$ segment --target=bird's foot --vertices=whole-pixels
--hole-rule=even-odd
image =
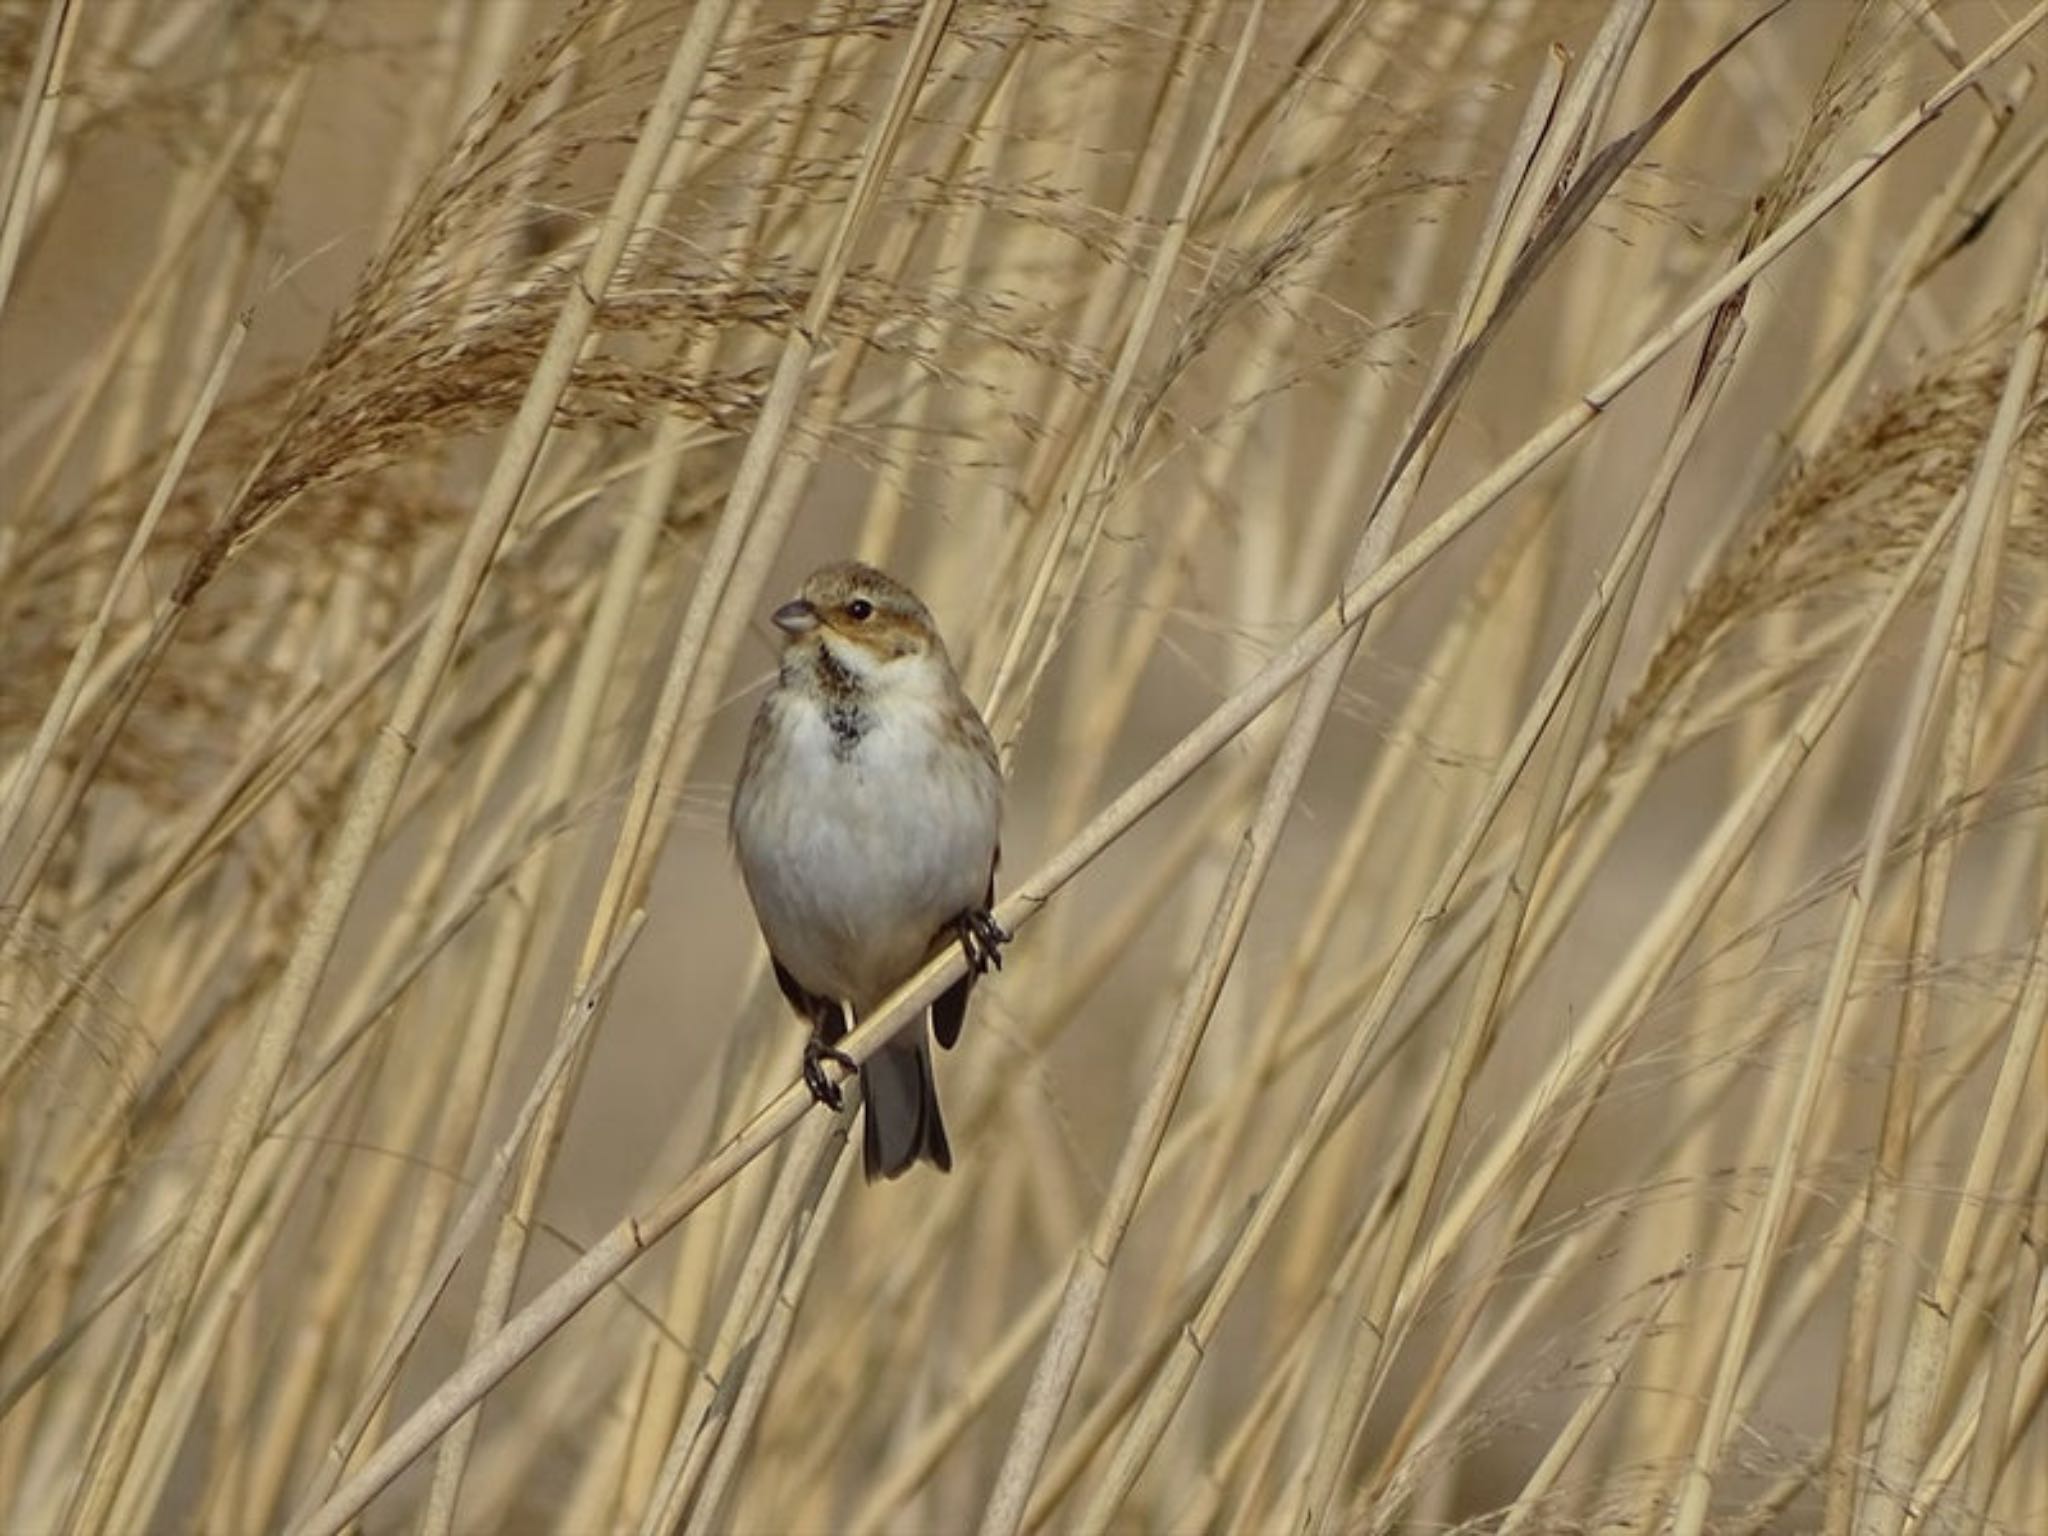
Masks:
[[[978,908],[962,913],[956,921],[956,931],[969,969],[976,975],[986,974],[991,969],[1000,970],[1002,966],[1001,948],[1011,940],[1012,935],[1000,925],[990,911]]]
[[[802,1078],[814,1099],[836,1113],[845,1107],[841,1086],[824,1072],[823,1065],[827,1060],[836,1064],[850,1074],[859,1071],[858,1064],[851,1057],[813,1035],[806,1042],[803,1059]]]

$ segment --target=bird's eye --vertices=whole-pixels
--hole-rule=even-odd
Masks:
[[[874,611],[873,606],[868,600],[856,598],[846,605],[846,613],[853,619],[857,621],[864,621],[871,617]]]

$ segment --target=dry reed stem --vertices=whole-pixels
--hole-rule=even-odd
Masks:
[[[560,396],[668,144],[698,84],[708,52],[708,40],[696,50],[680,45],[580,278],[563,308],[456,558],[454,569],[374,752],[363,769],[347,816],[245,1071],[229,1128],[154,1279],[137,1348],[93,1453],[82,1471],[79,1499],[66,1525],[74,1530],[96,1531],[111,1514],[215,1237],[312,1003],[312,997],[400,785],[424,717],[459,641],[461,629],[519,502]]]
[[[1074,1254],[1068,1282],[979,1524],[984,1536],[1012,1536],[1021,1526],[1033,1487],[1077,1374],[1117,1253],[1132,1219],[1243,931],[1244,924],[1292,799],[1268,790],[1236,856],[1162,1052],[1162,1062],[1142,1105],[1088,1242]],[[1264,10],[1256,0],[1241,22],[1237,48],[1166,230],[1105,398],[1097,405],[1096,427],[1074,462],[1080,466],[1063,505],[1063,521],[1077,521],[1083,497],[1096,484],[1098,458],[1108,446],[1108,430],[1157,315],[1174,259],[1215,160],[1225,119],[1239,87]],[[1296,783],[1316,734],[1313,729],[1283,747],[1268,782]],[[1014,724],[1020,726],[1065,618],[1059,615],[1014,705]],[[1099,501],[1075,558],[1067,600],[1078,588],[1108,505]],[[991,714],[1012,702],[1004,690],[1014,674],[1000,669],[991,693]],[[1047,559],[1034,591],[1048,587],[1054,560]],[[1015,633],[1027,634],[1033,618],[1028,604]],[[1063,536],[1047,552],[1065,555]]]
[[[430,1411],[465,1321],[423,1301],[539,1131],[503,1251],[561,1321],[609,1289],[570,1344],[471,1403],[485,1407],[458,1508],[423,1477],[362,1519],[626,1529],[685,1518],[755,1530],[964,1526],[984,1504],[1065,1279],[1218,909],[1246,914],[1172,1123],[1142,1186],[1025,1526],[1278,1526],[1337,1384],[1347,1298],[1399,1273],[1359,1473],[1339,1480],[1335,1516],[1359,1530],[1438,1524],[1475,1532],[1658,1524],[1675,1494],[1845,890],[1912,586],[1989,431],[2017,334],[2038,190],[2026,179],[2048,138],[2023,71],[1967,58],[2003,20],[1785,12],[1611,185],[1622,151],[1563,130],[1535,187],[1590,166],[1604,194],[1529,306],[1461,361],[1436,408],[1422,326],[1463,331],[1458,280],[1491,235],[1471,186],[1506,152],[1554,38],[1589,60],[1574,85],[1586,120],[1642,118],[1741,19],[1716,8],[1656,8],[1626,72],[1596,66],[1630,7],[1315,4],[1266,10],[1147,343],[1116,404],[1105,392],[1188,180],[1244,6],[958,5],[800,387],[801,403],[744,527],[701,579],[778,359],[844,218],[920,9],[738,3],[660,171],[523,503],[453,658],[336,954],[345,959],[280,1084],[133,1458],[115,1519],[251,1528],[313,1513]],[[117,1392],[138,1289],[216,1145],[295,930],[459,538],[687,18],[649,0],[454,7],[419,19],[292,1],[83,7],[3,334],[16,497],[0,534],[12,664],[0,686],[0,762],[19,772],[62,687],[70,723],[22,801],[28,899],[0,974],[0,1411],[3,1522],[60,1526],[81,1452]],[[1951,693],[1940,783],[1884,843],[1880,887],[1784,1227],[1786,1257],[1740,1364],[1715,1519],[1744,1530],[1838,1520],[1826,1403],[1882,1416],[1885,1372],[1839,1339],[1853,1252],[1882,1294],[1931,1284],[1960,1201],[1978,1212],[1908,1476],[1911,1530],[2027,1525],[2043,1480],[2018,1436],[2048,1383],[2040,1297],[2019,1254],[2026,1181],[2048,1126],[2021,1096],[2007,1168],[1976,1151],[2038,912],[2047,464],[2031,426],[2015,440],[2000,591],[1978,585],[1940,685]],[[715,844],[764,593],[804,561],[882,550],[931,602],[971,677],[1041,654],[1005,842],[1052,922],[1025,924],[1005,977],[979,990],[971,1049],[940,1059],[961,1164],[805,1224],[749,1156],[827,1129],[782,1102],[790,1039]],[[1766,231],[1816,219],[1765,259],[1746,354],[1687,473],[1619,661],[1626,679],[1604,740],[1579,755],[1535,880],[1506,877],[1541,828],[1536,789],[1500,796],[1676,412],[1681,364],[1552,416]],[[1361,527],[1367,476],[1413,485],[1421,464],[1394,440],[1418,384],[1436,513],[1371,607],[1266,877],[1217,898],[1237,848],[1224,829],[1276,799],[1280,720],[1259,716],[1350,609],[1311,618]],[[1166,1418],[1158,1392],[1339,1054],[1391,971],[1412,971]],[[134,581],[79,664],[259,263],[282,273],[136,569],[185,577],[166,606]],[[1385,1259],[1469,983],[1500,972],[1497,1041],[1434,1104],[1465,1096],[1409,1259]],[[680,941],[637,950],[601,1039],[566,1069],[540,1062],[621,891]],[[308,198],[307,168],[382,85],[376,181]],[[703,1200],[653,1281],[597,1279],[633,1249],[591,1227]],[[1916,104],[1952,70],[1986,109],[1899,153]],[[48,8],[0,7],[0,95],[31,74]],[[1879,1093],[1918,1089],[1889,1160],[1896,1214],[1872,1206]],[[1420,956],[1399,940],[1449,860],[1468,869]],[[63,266],[81,222],[120,226],[134,260]],[[1063,503],[1104,407],[1115,417],[1089,497]],[[139,198],[116,175],[131,147],[168,146]],[[1898,167],[1839,211],[1873,143]],[[405,1322],[414,1360],[388,1393],[384,1350]],[[1088,822],[1195,725],[1111,822]],[[1493,532],[1470,528],[1518,480],[1529,490]]]
[[[1870,1212],[1859,1251],[1848,1319],[1828,1464],[1826,1522],[1831,1535],[1847,1531],[1854,1513],[1857,1467],[1861,1464],[1882,1294],[1884,1255],[1893,1240],[1923,1051],[1931,1015],[1931,998],[1916,987],[1903,1000],[1894,1046],[1877,1156],[1871,1171]],[[2007,520],[2010,486],[1999,492],[1959,639],[1949,723],[1931,803],[1944,806],[1960,799],[1969,784],[1984,689],[1983,676],[1997,586],[1997,560]],[[1932,826],[1920,847],[1908,964],[1911,974],[1928,975],[1933,970],[1954,867],[1955,842],[1934,836]]]
[[[964,672],[974,694],[987,702],[984,712],[1002,722],[998,710],[1035,634],[1082,509],[1075,484],[1083,412],[1094,407],[1089,434],[1099,436],[1103,402],[1049,379],[1044,387],[1061,391],[1044,411],[1046,422],[1025,472],[1023,494],[1027,507],[1053,509],[1044,534],[1034,536],[1028,525],[1019,524],[1007,538],[1006,564],[1020,563],[1032,542],[1038,545],[1031,578],[1006,627],[1002,651],[990,664],[971,651]],[[1140,156],[1120,203],[1120,212],[1129,221],[1160,219],[1165,175],[1192,108],[1200,57],[1221,21],[1224,8],[1213,0],[1197,0],[1182,19],[1161,92],[1145,128]],[[1080,346],[1098,352],[1109,345],[1119,303],[1128,293],[1122,273],[1091,287],[1074,329]],[[1106,74],[1092,82],[1094,91],[1106,99],[1116,90],[1114,78]],[[1158,285],[1162,268],[1156,260],[1145,273],[1145,287]],[[1118,359],[1134,350],[1129,326]],[[1118,394],[1130,387],[1127,376]]]
[[[1443,1170],[1450,1139],[1480,1061],[1491,1044],[1503,994],[1520,945],[1531,895],[1554,845],[1574,777],[1587,751],[1622,637],[1673,487],[1716,401],[1739,342],[1739,328],[1712,333],[1718,352],[1674,430],[1643,500],[1566,653],[1576,660],[1554,668],[1539,711],[1532,711],[1519,763],[1525,763],[1556,710],[1563,709],[1555,743],[1482,955],[1476,985],[1445,1059],[1422,1135],[1407,1158],[1390,1234],[1369,1272],[1373,1277],[1331,1412],[1308,1469],[1300,1517],[1305,1525],[1322,1530],[1329,1520],[1338,1482],[1367,1407],[1381,1386],[1384,1354],[1409,1257]]]
[[[736,1397],[752,1387],[755,1357],[770,1321],[785,1246],[821,1196],[838,1155],[845,1150],[848,1115],[812,1120],[793,1136],[758,1220],[752,1225],[716,1336],[679,1417],[638,1525],[651,1536],[679,1529],[737,1408]]]
[[[823,1186],[802,1192],[791,1236],[793,1246],[779,1283],[766,1295],[767,1315],[749,1344],[745,1372],[737,1384],[737,1399],[719,1433],[713,1460],[693,1493],[688,1523],[648,1521],[645,1528],[655,1532],[672,1528],[699,1535],[726,1528],[733,1478],[747,1451],[770,1384],[776,1379],[803,1294],[813,1277],[835,1207],[846,1191],[853,1165],[847,1131],[850,1120],[843,1117],[825,1127],[837,1138],[815,1162],[814,1183]],[[801,1161],[792,1155],[792,1167]],[[791,1151],[801,1151],[801,1141]]]
[[[863,153],[856,188],[831,235],[802,320],[785,341],[756,425],[733,481],[675,645],[597,908],[584,945],[585,965],[601,946],[628,893],[644,889],[653,862],[647,838],[676,737],[682,725],[711,627],[769,482],[774,460],[794,422],[806,373],[845,276],[852,250],[878,198],[882,177],[952,9],[936,0],[920,12],[918,33],[892,91],[887,114]]]
[[[670,499],[682,465],[680,416],[668,415],[662,422],[628,522],[615,543],[578,657],[561,728],[543,774],[543,795],[564,802],[584,774],[596,720],[617,664],[632,600],[651,560],[662,508]],[[553,870],[539,861],[523,866],[512,902],[502,910],[468,1020],[469,1047],[450,1142],[465,1146],[476,1134],[484,1090],[498,1055],[512,1002],[537,936],[538,916]],[[499,1325],[517,1279],[542,1186],[559,1140],[562,1114],[573,1093],[587,1043],[571,1054],[539,1112],[512,1200],[501,1216],[481,1296],[473,1313],[472,1334],[484,1335]],[[452,1527],[476,1422],[470,1418],[447,1441],[438,1462],[422,1530],[443,1533]],[[689,153],[680,118],[649,186],[639,223],[659,228]],[[677,47],[690,50],[699,78],[730,17],[713,7],[693,16],[690,32]],[[461,1249],[445,1246],[405,1322],[406,1348],[438,1298]],[[343,1468],[333,1464],[329,1480],[307,1494],[308,1501],[322,1497]],[[632,272],[642,255],[629,244],[621,262]],[[348,1451],[370,1422],[366,1416],[352,1426]],[[383,1398],[388,1382],[369,1401],[373,1409]],[[402,1353],[389,1361],[394,1376]]]
[[[1058,508],[1026,596],[1011,628],[1009,641],[988,688],[985,709],[1006,764],[1072,613],[1072,602],[1100,536],[1109,505],[1109,457],[1116,429],[1131,430],[1121,418],[1207,185],[1215,168],[1230,107],[1239,89],[1264,10],[1264,0],[1251,0],[1224,78],[1171,211],[1166,217],[1105,390],[1089,403],[1087,423],[1078,443],[1061,458],[1059,475],[1045,498]],[[1188,28],[1191,38],[1204,41],[1219,23],[1223,8],[1218,0],[1201,0]],[[1154,134],[1156,174],[1164,175],[1164,152],[1176,135]],[[1066,577],[1059,606],[1042,619],[1064,572]]]
[[[1866,1187],[1855,1194],[1824,1239],[1817,1261],[1797,1277],[1797,1284],[1774,1321],[1770,1335],[1761,1340],[1753,1354],[1751,1373],[1742,1390],[1744,1405],[1753,1403],[1767,1369],[1763,1364],[1790,1348],[1803,1320],[1819,1302],[1839,1265],[1845,1260],[1868,1215],[1870,1190]],[[1968,1075],[1960,1071],[1943,1080],[1923,1104],[1914,1129],[1915,1138],[1924,1139],[1938,1130],[1943,1116],[1960,1100]],[[1973,1072],[1997,1043],[2002,1020],[1994,1016],[1959,1051],[1963,1065]],[[1822,1448],[1815,1458],[1784,1481],[1791,1487],[1776,1490],[1759,1501],[1759,1505],[1781,1504],[1815,1476]],[[1888,1388],[1872,1393],[1871,1411],[1881,1411],[1890,1401]],[[1751,1518],[1762,1518],[1760,1509]]]
[[[22,91],[4,165],[0,163],[0,309],[5,306],[35,210],[41,174],[50,151],[63,96],[63,83],[82,8],[77,0],[57,0],[46,9],[35,57]]]
[[[17,761],[0,804],[0,851],[12,841],[22,812],[78,704],[87,679],[113,621],[115,606],[121,601],[218,398],[248,332],[250,317],[245,311],[226,335],[148,502],[116,564],[104,594],[76,648],[25,756]]]
[[[1979,1536],[1985,1529],[2002,1479],[2008,1468],[2007,1441],[2017,1441],[2026,1429],[2025,1408],[2018,1395],[2023,1343],[2030,1315],[2030,1298],[2043,1296],[2043,1208],[2048,1192],[2048,1142],[2044,1142],[2032,1168],[2018,1167],[2006,1186],[2025,1215],[2018,1234],[2004,1301],[1991,1328],[2003,1347],[1993,1348],[1968,1467],[1964,1503]],[[2047,1057],[2037,1055],[2036,1077],[2048,1080]]]
[[[1356,807],[1343,847],[1333,861],[1296,946],[1296,958],[1279,988],[1250,1025],[1251,1048],[1245,1052],[1247,1085],[1264,1074],[1264,1057],[1282,1038],[1277,1022],[1292,1015],[1314,959],[1320,952],[1363,855],[1367,831],[1376,828],[1392,785],[1395,757],[1383,758]],[[1511,193],[1527,181],[1528,138],[1554,108],[1562,64],[1553,56],[1533,87],[1521,138],[1510,149],[1493,208],[1476,248],[1481,254],[1468,274],[1450,339],[1463,340],[1488,262],[1497,251]],[[1221,1206],[1223,1185],[1238,1164],[1253,1104],[1251,1093],[1236,1095],[1234,1113],[1212,1144],[1207,1163],[1184,1209],[1186,1213],[1161,1269],[1164,1276],[1183,1272],[1198,1231]],[[1376,508],[1349,570],[1354,579],[1379,562],[1411,509],[1411,499],[1398,492]],[[1307,714],[1326,718],[1355,652],[1342,645],[1318,666],[1303,706]],[[1341,460],[1317,491],[1319,502],[1333,510],[1354,501],[1363,455]],[[1296,798],[1306,757],[1298,752],[1285,775],[1268,778],[1267,799]],[[1321,728],[1320,717],[1313,728],[1290,725],[1290,733],[1305,730],[1310,747]],[[1446,633],[1446,643],[1454,646],[1465,633],[1454,627]],[[1420,469],[1410,473],[1408,487],[1420,486]],[[1361,367],[1352,387],[1357,388],[1369,371]]]
[[[1633,1005],[1665,986],[1683,951],[1756,843],[1765,823],[1866,674],[1882,640],[1952,530],[1962,506],[1959,496],[1921,541],[1912,561],[1897,575],[1834,678],[1809,703],[1728,806],[1662,904],[1645,925],[1624,966],[1613,974],[1588,1012],[1583,1030],[1574,1034],[1536,1076],[1544,1091],[1520,1107],[1445,1205],[1437,1223],[1433,1263],[1473,1226],[1490,1193],[1504,1182],[1504,1170],[1530,1144],[1551,1103],[1566,1089],[1611,1059],[1638,1020]],[[1418,1295],[1433,1276],[1425,1272],[1410,1279],[1406,1290]]]
[[[1808,1040],[1795,1098],[1784,1120],[1766,1201],[1755,1221],[1715,1380],[1680,1497],[1675,1522],[1676,1536],[1698,1536],[1707,1515],[1714,1473],[1728,1429],[1736,1385],[1762,1303],[1763,1288],[1781,1238],[1783,1220],[1846,1005],[1867,918],[1883,869],[1883,862],[1918,760],[1922,736],[1967,596],[1998,498],[1998,485],[2040,367],[2044,341],[2041,326],[2048,318],[2048,244],[2044,244],[2042,260],[2028,303],[2026,327],[2008,377],[2007,389],[1964,505],[1956,546],[1949,562],[1883,788],[1872,809],[1862,866],[1845,905],[1821,1005]],[[1878,1476],[1881,1483],[1887,1468],[1881,1451]]]
[[[586,944],[586,954],[606,931],[619,892],[644,890],[660,835],[649,830],[656,805],[673,799],[664,789],[686,771],[694,749],[690,696],[702,677],[721,675],[738,627],[729,621],[720,639],[720,618],[744,611],[736,597],[759,586],[742,574],[747,542],[788,518],[775,497],[790,480],[775,460],[797,412],[802,386],[860,235],[872,213],[882,180],[944,33],[951,6],[927,5],[891,95],[890,107],[862,159],[860,177],[823,255],[804,319],[791,333],[729,497],[683,625],[606,881]],[[510,1213],[501,1229],[471,1333],[479,1341],[501,1326],[524,1253],[525,1235],[574,1085],[573,1077],[551,1101],[535,1136]],[[431,1529],[449,1527],[475,1421],[471,1419],[443,1448],[429,1505]],[[707,40],[725,23],[711,24]]]
[[[1981,1273],[1996,1273],[2000,1263],[1996,1245],[1987,1241],[1988,1257],[1977,1252],[1985,1206],[1968,1199],[1958,1202],[1933,1285],[1917,1294],[1861,1514],[1864,1529],[1899,1530],[1910,1512],[1925,1511],[1933,1501],[1923,1487],[1925,1448],[1935,1401],[1947,1373],[1953,1372],[1957,1313],[1979,1311],[1962,1307],[1966,1273],[1974,1261],[1983,1266]],[[2030,953],[2025,985],[2014,1008],[2003,1059],[1972,1150],[1965,1188],[1995,1191],[2000,1165],[2008,1160],[2008,1142],[2048,1020],[2048,930],[2042,931]],[[2014,1159],[2023,1168],[2040,1164],[2039,1147]],[[1911,1501],[1900,1496],[1911,1488]]]
[[[1636,378],[1702,315],[1753,279],[1900,146],[1920,131],[1980,73],[1998,61],[2048,12],[2043,6],[2011,27],[1952,80],[1885,135],[1855,163],[1795,211],[1775,233],[1681,311],[1586,396],[1588,404],[1554,420],[1387,563],[1379,574],[1342,598],[1104,812],[1031,882],[1003,904],[1002,919],[1014,927],[1121,832],[1312,664],[1314,658],[1470,521],[1587,424],[1599,406]],[[789,1089],[694,1177],[640,1217],[621,1225],[508,1324],[495,1340],[450,1379],[330,1502],[322,1519],[342,1519],[421,1451],[447,1422],[440,1417],[502,1376],[632,1257],[640,1243],[663,1233],[795,1120],[802,1100]],[[846,1048],[857,1060],[872,1041],[943,989],[951,966],[928,970],[850,1039]]]
[[[1091,1526],[1102,1525],[1128,1493],[1185,1387],[1250,1256],[1256,1253],[1306,1163],[1306,1153],[1322,1144],[1338,1106],[1349,1096],[1359,1068],[1422,951],[1422,941],[1448,909],[1450,889],[1440,881],[1437,899],[1423,910],[1434,915],[1410,925],[1395,957],[1382,975],[1366,1024],[1353,1032],[1281,1167],[1263,1192],[1253,1219],[1240,1234],[1225,1268],[1187,1332],[1187,1348],[1177,1349],[1173,1371],[1157,1377],[1136,1428],[1120,1441],[1116,1458],[1083,1518]],[[1511,205],[1526,184],[1525,166],[1550,115],[1555,79],[1538,84],[1500,186],[1433,383],[1443,381],[1457,350],[1477,328],[1492,299],[1484,297],[1489,269],[1505,268],[1501,244]],[[1269,777],[1261,817],[1283,816],[1297,794],[1302,772],[1352,656],[1352,646],[1341,643],[1317,668],[1289,730],[1281,761]],[[1385,549],[1420,484],[1430,451],[1427,447],[1411,461],[1411,472],[1374,511],[1348,574],[1353,582],[1371,574],[1384,562]],[[1248,902],[1231,915],[1241,930]],[[1215,986],[1221,978],[1196,973],[1203,985]],[[1274,826],[1260,846],[1270,849]],[[1466,845],[1467,856],[1476,849],[1476,837]],[[1482,832],[1491,815],[1479,821]]]
[[[449,1282],[460,1257],[481,1230],[513,1168],[514,1160],[601,1011],[613,978],[624,961],[644,919],[644,914],[630,914],[612,948],[569,1004],[550,1056],[536,1073],[526,1098],[454,1223],[375,1362],[365,1374],[366,1384],[355,1411],[329,1450],[323,1477],[314,1483],[309,1498],[318,1498],[341,1475],[365,1428],[377,1412],[419,1330]]]

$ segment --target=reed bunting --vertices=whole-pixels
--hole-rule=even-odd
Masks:
[[[911,590],[873,567],[848,561],[818,569],[772,618],[784,637],[778,677],[755,716],[731,809],[731,830],[741,870],[784,997],[810,1024],[803,1075],[815,1098],[837,1110],[841,1094],[820,1063],[855,1064],[835,1047],[844,1034],[949,942],[962,944],[970,968],[930,1009],[932,1032],[944,1048],[956,1043],[974,979],[999,962],[1006,935],[991,915],[1000,818],[1001,778],[991,734],[963,690],[928,610]],[[944,1171],[952,1165],[921,1019],[882,1046],[860,1070],[865,1107],[864,1168],[868,1180],[896,1177],[922,1157]]]

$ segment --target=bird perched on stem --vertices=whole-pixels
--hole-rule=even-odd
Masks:
[[[779,674],[755,717],[731,808],[731,830],[741,870],[783,994],[812,1027],[804,1057],[804,1079],[816,1098],[837,1110],[841,1093],[821,1064],[855,1065],[835,1044],[947,943],[961,943],[970,968],[931,1008],[932,1030],[942,1047],[956,1043],[974,979],[999,962],[1006,935],[991,915],[1000,823],[1001,776],[991,734],[963,690],[929,611],[911,590],[872,566],[849,562],[822,567],[772,617],[784,637]],[[952,1165],[921,1019],[884,1044],[860,1070],[865,1107],[864,1168],[868,1180],[896,1177],[922,1157],[944,1170]]]

